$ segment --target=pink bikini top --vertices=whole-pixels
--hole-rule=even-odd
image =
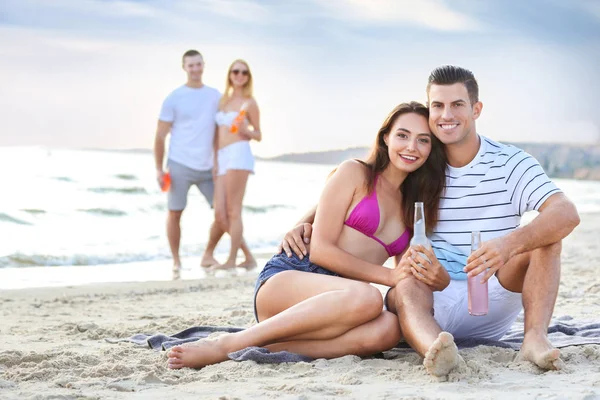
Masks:
[[[401,254],[408,245],[410,237],[410,232],[407,228],[400,237],[390,244],[386,244],[374,235],[380,223],[380,212],[375,188],[371,194],[366,195],[355,207],[344,224],[349,227],[356,230],[380,243],[385,249],[390,257]],[[375,184],[378,182],[376,177]]]

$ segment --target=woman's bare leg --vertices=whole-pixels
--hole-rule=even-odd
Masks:
[[[219,238],[229,230],[229,223],[227,213],[226,180],[226,175],[216,176],[215,183],[214,203],[215,219],[210,229],[209,240],[201,262],[201,267],[209,267],[214,266],[218,269],[222,268],[219,263],[214,257],[214,251],[218,241],[213,239],[217,237]],[[252,256],[250,250],[242,236],[242,241],[240,246],[246,258],[245,265],[239,266],[250,269],[256,266],[256,262]]]
[[[191,367],[198,368],[226,360],[229,353],[251,346],[263,346],[275,343],[305,340],[326,340],[336,338],[357,327],[375,319],[380,316],[383,305],[382,296],[376,288],[368,284],[343,278],[296,271],[285,271],[274,276],[265,283],[257,295],[257,309],[261,322],[241,332],[222,335],[217,340],[201,341],[191,346],[176,346],[169,354],[169,364],[171,368]]]
[[[245,170],[228,170],[225,179],[225,186],[226,210],[228,225],[228,232],[231,238],[231,244],[230,253],[228,259],[220,268],[227,269],[235,267],[238,249],[245,245],[243,238],[242,206],[248,178],[250,172]],[[246,249],[244,252],[246,259],[242,266],[249,268],[256,266],[256,262],[246,245]]]
[[[383,311],[380,316],[375,319],[350,330],[335,338],[322,340],[303,340],[282,342],[264,346],[272,352],[287,351],[304,355],[315,359],[320,358],[335,358],[350,354],[361,356],[367,356],[384,351],[388,350],[396,346],[402,338],[398,322],[397,316],[387,311]]]

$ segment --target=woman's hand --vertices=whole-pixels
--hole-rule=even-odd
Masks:
[[[449,285],[450,281],[450,277],[447,271],[440,263],[432,250],[422,245],[414,245],[408,250],[405,255],[409,255],[410,268],[413,276],[417,279],[426,284],[434,291],[441,291]]]
[[[394,287],[402,280],[413,275],[411,271],[412,266],[410,262],[410,256],[409,251],[406,251],[398,263],[395,268],[390,271],[391,275],[391,281],[390,287]]]

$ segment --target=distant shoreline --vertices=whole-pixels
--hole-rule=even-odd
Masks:
[[[507,143],[522,149],[537,159],[550,177],[555,178],[586,180],[600,180],[600,144],[575,146],[564,144],[518,143]],[[295,153],[284,154],[273,157],[256,157],[263,161],[271,161],[336,165],[345,160],[355,158],[364,159],[368,154],[370,147],[355,147],[346,149],[315,152]]]
[[[503,142],[520,148],[527,152],[537,159],[550,177],[557,178],[585,180],[600,180],[600,144],[575,145],[554,143],[547,144],[539,143],[525,143]],[[345,160],[355,158],[364,159],[368,154],[370,147],[353,147],[351,148],[321,151],[294,153],[286,153],[271,157],[256,157],[257,160],[266,161],[331,165],[336,165]],[[128,153],[137,154],[152,154],[152,149],[139,149],[141,148],[123,149],[82,148],[78,150]],[[53,150],[48,148],[49,152]]]

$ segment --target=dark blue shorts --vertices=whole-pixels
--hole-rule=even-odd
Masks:
[[[254,313],[256,321],[259,322],[256,307],[256,297],[259,290],[267,280],[276,274],[285,271],[296,271],[334,276],[341,276],[318,265],[311,263],[308,256],[306,256],[301,260],[293,253],[291,257],[287,257],[286,253],[283,252],[272,257],[266,264],[262,271],[259,273],[255,287],[254,296]]]

